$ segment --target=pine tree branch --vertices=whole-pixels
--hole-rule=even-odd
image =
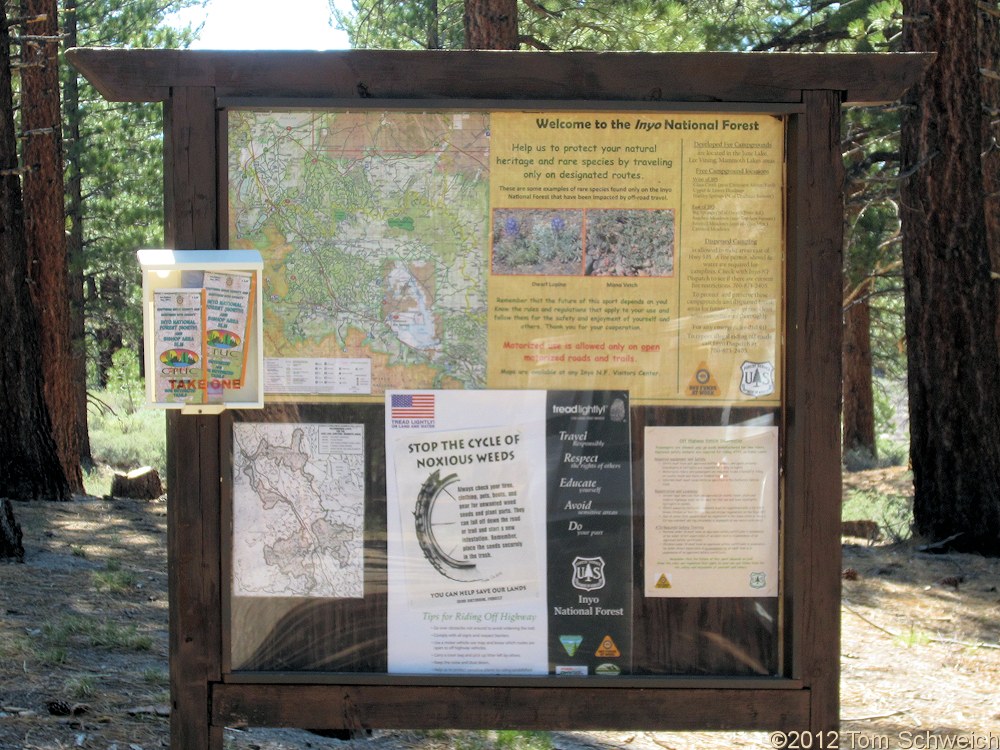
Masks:
[[[779,35],[752,47],[752,51],[783,50],[795,45],[803,44],[807,42],[814,43],[850,38],[846,30],[841,32],[836,36],[825,36],[833,32],[822,32],[822,27],[810,28],[804,31],[796,31],[805,24],[811,22],[812,18],[836,3],[838,0],[822,0],[822,2],[811,3],[809,12],[805,13],[783,30]]]
[[[551,51],[553,48],[532,35],[518,35],[518,44],[525,44],[539,50],[546,51]]]
[[[53,127],[49,127],[45,128],[41,128],[23,131],[17,136],[21,139],[25,139],[32,136],[39,135],[52,134],[57,132],[57,129]]]
[[[522,1],[526,7],[544,18],[557,18],[562,17],[563,13],[560,11],[551,11],[544,7],[539,3],[534,0],[522,0]],[[547,47],[546,47],[546,49],[552,49]]]
[[[26,35],[12,36],[10,40],[14,43],[23,44],[30,42],[40,42],[45,43],[58,42],[63,40],[67,37],[63,34],[58,34],[56,35]]]
[[[41,14],[34,16],[24,16],[16,17],[8,16],[7,23],[7,27],[9,28],[20,25],[41,22],[48,20],[48,14]]]

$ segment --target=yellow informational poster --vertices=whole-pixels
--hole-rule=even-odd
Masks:
[[[768,114],[647,112],[494,112],[335,111],[307,110],[229,111],[229,246],[258,250],[263,256],[265,390],[272,398],[380,401],[389,389],[624,389],[636,405],[780,404],[784,249],[784,117]]]
[[[489,285],[487,383],[489,388],[626,388],[635,403],[685,404],[780,403],[781,328],[784,256],[784,119],[770,114],[583,113],[495,112],[491,116],[490,170],[491,258]]]

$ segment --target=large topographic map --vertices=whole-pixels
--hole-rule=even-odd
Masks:
[[[366,360],[371,362],[371,397],[377,397],[389,388],[480,388],[485,386],[489,175],[489,117],[483,113],[456,113],[229,110],[229,247],[259,250],[264,258],[264,357]]]
[[[286,424],[241,422],[234,425],[233,528],[233,595],[263,597],[321,597],[358,598],[363,596],[364,457],[363,425],[347,425],[296,423]]]

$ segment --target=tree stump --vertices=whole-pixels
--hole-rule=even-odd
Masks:
[[[0,559],[13,559],[23,563],[25,553],[22,541],[22,531],[14,516],[10,500],[3,497],[0,501]]]
[[[161,481],[157,471],[151,467],[147,466],[130,471],[126,474],[116,473],[112,480],[111,495],[117,497],[151,500],[158,498],[163,492]]]

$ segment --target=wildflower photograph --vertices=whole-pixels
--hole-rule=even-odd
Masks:
[[[583,267],[583,210],[523,209],[497,209],[493,211],[492,249],[492,269],[494,274],[505,275],[581,275]]]

